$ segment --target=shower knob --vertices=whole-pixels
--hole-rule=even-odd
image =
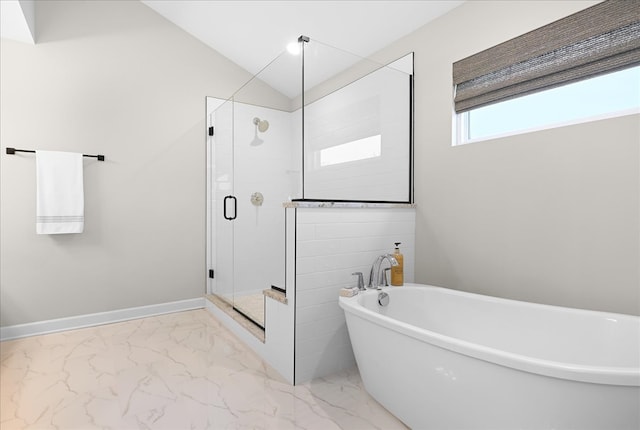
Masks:
[[[256,192],[251,195],[251,203],[255,206],[260,206],[263,204],[264,198],[261,192]]]

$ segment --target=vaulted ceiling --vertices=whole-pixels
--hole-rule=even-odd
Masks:
[[[262,1],[142,0],[143,3],[250,72],[255,74],[285,49],[286,45],[303,35],[363,57],[368,56],[458,6],[464,1],[441,1],[430,0],[412,1],[395,0],[379,1],[320,0],[312,1]]]

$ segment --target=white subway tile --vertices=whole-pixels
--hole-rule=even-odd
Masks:
[[[297,290],[302,291],[319,288],[332,287],[340,288],[344,286],[352,286],[357,284],[357,278],[351,273],[358,272],[362,272],[367,278],[370,268],[370,264],[366,264],[367,265],[354,266],[350,268],[323,272],[301,274],[297,276]]]
[[[401,248],[405,258],[405,282],[413,281],[414,262],[415,210],[378,208],[357,209],[299,208],[297,217],[296,302],[296,381],[300,382],[329,374],[353,365],[354,361],[343,312],[338,303],[339,291],[344,285],[356,285],[356,279],[351,273],[362,272],[367,283],[372,262],[381,254],[393,252],[394,242],[402,242]]]
[[[334,333],[328,334],[321,336],[314,336],[310,338],[300,339],[296,339],[296,357],[310,357],[316,355],[326,354],[327,351],[334,350],[346,345],[351,345],[348,333],[345,326],[345,329],[339,330]]]
[[[343,286],[328,286],[323,288],[310,289],[302,291],[299,290],[296,299],[298,308],[302,308],[312,306],[317,304],[332,303],[338,304],[339,291]]]
[[[298,241],[311,240],[315,239],[315,232],[316,228],[315,225],[303,224],[298,223],[296,231],[296,237]]]
[[[322,303],[324,304],[319,304],[302,308],[297,308],[296,313],[296,324],[303,324],[308,323],[326,318],[338,317],[344,313],[337,303]]]
[[[322,336],[335,333],[340,330],[346,329],[346,323],[344,314],[337,317],[326,318],[308,323],[297,324],[296,329],[296,336],[300,339],[311,338],[315,336]]]

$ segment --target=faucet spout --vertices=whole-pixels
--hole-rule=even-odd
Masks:
[[[368,288],[377,288],[383,286],[381,281],[383,277],[383,272],[382,274],[383,267],[383,263],[386,259],[388,261],[390,266],[398,266],[398,261],[390,254],[383,254],[376,258],[371,268],[369,281]]]

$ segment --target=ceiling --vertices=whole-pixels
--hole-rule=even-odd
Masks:
[[[142,0],[143,3],[254,75],[285,49],[287,44],[304,35],[321,42],[361,56],[366,57],[460,5],[463,1],[446,0],[442,1],[430,0],[406,1],[401,0],[373,1],[328,0],[304,1],[254,1]]]
[[[35,40],[35,2],[32,0],[0,0],[0,37],[27,43],[33,44]]]

